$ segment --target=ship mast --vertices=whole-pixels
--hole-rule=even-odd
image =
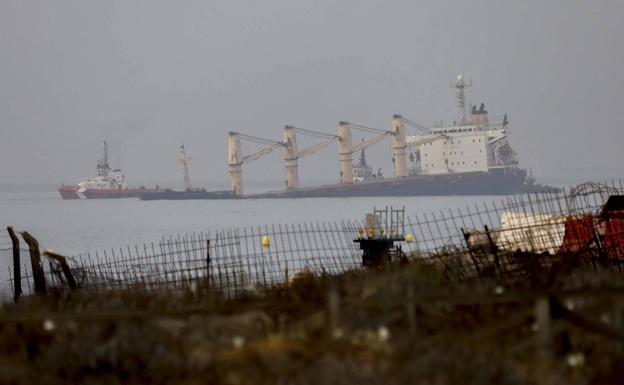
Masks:
[[[188,165],[189,167],[189,160],[186,155],[184,143],[180,147],[180,157],[179,161],[182,167],[183,174],[184,178],[185,190],[187,191],[191,191],[192,187],[191,186],[190,175]]]
[[[459,74],[456,81],[450,85],[457,90],[457,97],[460,115],[460,123],[465,125],[466,121],[466,108],[465,95],[464,90],[472,85],[471,81],[466,82],[463,74]]]
[[[108,161],[109,157],[108,150],[108,146],[106,141],[103,141],[103,150],[104,154],[103,161],[103,165],[105,168],[109,168],[109,164]]]

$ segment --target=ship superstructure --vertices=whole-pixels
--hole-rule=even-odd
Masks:
[[[353,182],[361,182],[378,178],[383,178],[380,168],[377,173],[374,173],[373,168],[367,163],[366,159],[365,148],[360,151],[359,163],[353,165],[352,171],[353,175]]]
[[[463,75],[459,75],[454,85],[457,89],[457,95],[460,114],[460,119],[447,126],[441,125],[427,128],[406,119],[407,124],[425,133],[406,137],[406,142],[411,151],[409,156],[410,164],[409,171],[410,175],[433,175],[456,174],[476,172],[487,172],[491,170],[517,168],[518,163],[515,152],[511,148],[508,142],[510,132],[509,123],[506,114],[500,123],[491,123],[483,103],[478,107],[473,104],[470,115],[466,117],[465,106],[465,96],[464,89],[469,85],[464,80]]]
[[[125,176],[121,169],[112,169],[109,164],[109,159],[108,146],[106,141],[103,141],[103,157],[97,162],[95,174],[95,178],[85,180],[78,183],[78,195],[82,198],[86,198],[87,190],[124,190],[129,188],[125,180]]]

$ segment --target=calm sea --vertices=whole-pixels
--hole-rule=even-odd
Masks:
[[[406,208],[406,216],[434,212],[468,206],[482,205],[486,202],[499,202],[504,198],[493,196],[452,197],[366,198],[315,198],[293,199],[241,200],[143,201],[136,199],[97,200],[75,200],[65,201],[60,198],[54,187],[22,189],[13,187],[0,189],[0,223],[3,227],[0,239],[6,244],[6,225],[12,225],[17,230],[27,230],[38,239],[43,249],[51,249],[66,255],[72,255],[158,241],[163,236],[247,226],[310,222],[334,222],[344,220],[363,219],[364,215],[376,207],[394,206]]]

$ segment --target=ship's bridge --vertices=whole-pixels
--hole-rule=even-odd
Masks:
[[[490,169],[495,168],[507,167],[513,164],[512,160],[501,159],[500,147],[507,145],[508,131],[504,125],[484,124],[469,124],[432,127],[429,133],[406,137],[406,145],[411,148],[410,159],[412,163],[412,173],[432,175],[453,173],[472,172],[486,172]]]

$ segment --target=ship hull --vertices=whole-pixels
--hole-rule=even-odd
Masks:
[[[178,200],[193,199],[258,199],[281,198],[311,198],[334,197],[418,196],[503,195],[522,193],[531,193],[558,192],[557,188],[527,183],[527,175],[525,170],[515,169],[498,169],[485,172],[477,172],[457,174],[412,176],[404,178],[391,178],[346,184],[338,184],[293,190],[278,191],[237,196],[229,192],[214,191],[210,192],[177,192],[173,191],[153,194],[149,193],[140,195],[141,200],[170,199]]]
[[[148,193],[154,193],[165,192],[169,190],[157,189],[135,189],[129,188],[127,189],[87,189],[81,193],[85,199],[112,199],[133,198],[137,198],[141,196],[141,194]]]
[[[141,200],[199,200],[222,199],[234,199],[239,198],[230,191],[208,191],[199,190],[195,191],[173,191],[151,192],[146,192],[139,195]]]
[[[487,195],[504,195],[528,192],[555,192],[556,188],[535,185],[527,183],[526,171],[521,169],[499,169],[486,172],[477,172],[456,174],[411,176],[404,178],[391,178],[347,184],[341,184],[288,191],[272,192],[245,196],[245,198],[263,198],[290,197],[294,198],[315,197],[363,197],[386,196],[422,196]]]
[[[78,186],[69,186],[63,185],[58,190],[60,195],[63,200],[90,199],[111,199],[132,198],[136,198],[145,193],[159,193],[171,191],[172,190],[160,189],[148,189],[144,188],[132,189],[90,189],[80,190]]]
[[[80,199],[80,197],[78,193],[78,186],[72,186],[62,185],[58,190],[60,195],[63,200],[71,200]]]

